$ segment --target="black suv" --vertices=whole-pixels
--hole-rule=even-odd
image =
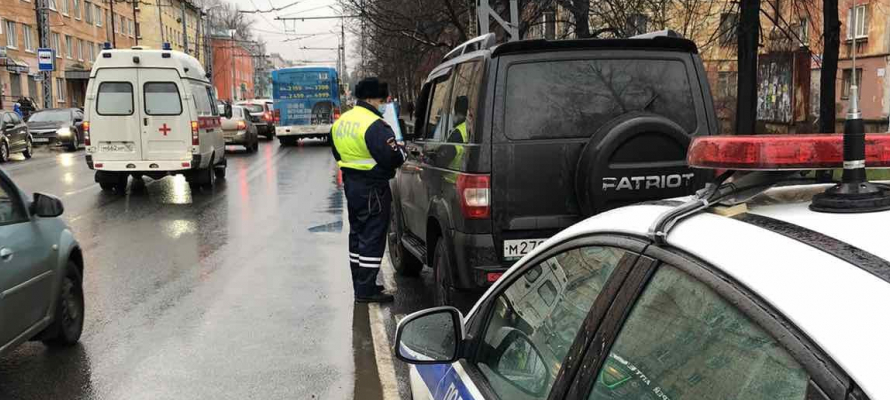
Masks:
[[[437,303],[454,304],[455,291],[478,292],[497,280],[507,268],[553,234],[591,215],[627,204],[691,194],[710,178],[686,167],[686,150],[692,136],[717,134],[718,126],[706,74],[694,43],[668,31],[633,38],[555,41],[533,40],[494,45],[494,35],[478,37],[449,52],[424,83],[415,111],[415,132],[405,138],[409,158],[392,181],[394,202],[389,239],[389,252],[396,271],[404,275],[417,275],[425,264],[435,269]]]

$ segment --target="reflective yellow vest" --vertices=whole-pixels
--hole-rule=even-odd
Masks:
[[[370,170],[375,166],[376,162],[367,147],[365,140],[365,134],[372,124],[382,117],[359,105],[344,114],[334,123],[332,128],[333,144],[341,158],[338,162],[339,167],[365,171]]]
[[[449,165],[449,169],[459,169],[462,163],[465,150],[462,144],[468,143],[468,137],[467,133],[466,122],[462,122],[454,128],[461,134],[462,143],[455,145],[455,155]]]

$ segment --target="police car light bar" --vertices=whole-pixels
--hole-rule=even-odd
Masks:
[[[749,170],[801,170],[842,168],[844,163],[844,140],[842,134],[804,134],[800,135],[765,135],[715,136],[694,138],[688,150],[687,161],[690,167],[705,169]],[[871,168],[890,168],[890,134],[867,134],[865,139],[866,167]]]

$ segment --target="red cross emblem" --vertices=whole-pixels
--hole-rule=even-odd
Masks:
[[[172,131],[171,130],[167,125],[165,122],[160,129],[159,127],[159,132],[163,133],[164,136],[167,136],[168,132]]]

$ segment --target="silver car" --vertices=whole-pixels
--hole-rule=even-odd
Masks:
[[[232,106],[232,114],[231,118],[222,118],[221,123],[226,145],[243,145],[248,152],[254,152],[258,150],[258,137],[256,125],[250,119],[250,114],[248,110],[240,106]]]
[[[28,340],[39,340],[50,346],[74,345],[80,338],[84,320],[84,299],[82,287],[84,264],[81,250],[71,231],[59,217],[64,210],[60,199],[36,192],[31,200],[27,198],[4,173],[0,170],[0,355]]]

